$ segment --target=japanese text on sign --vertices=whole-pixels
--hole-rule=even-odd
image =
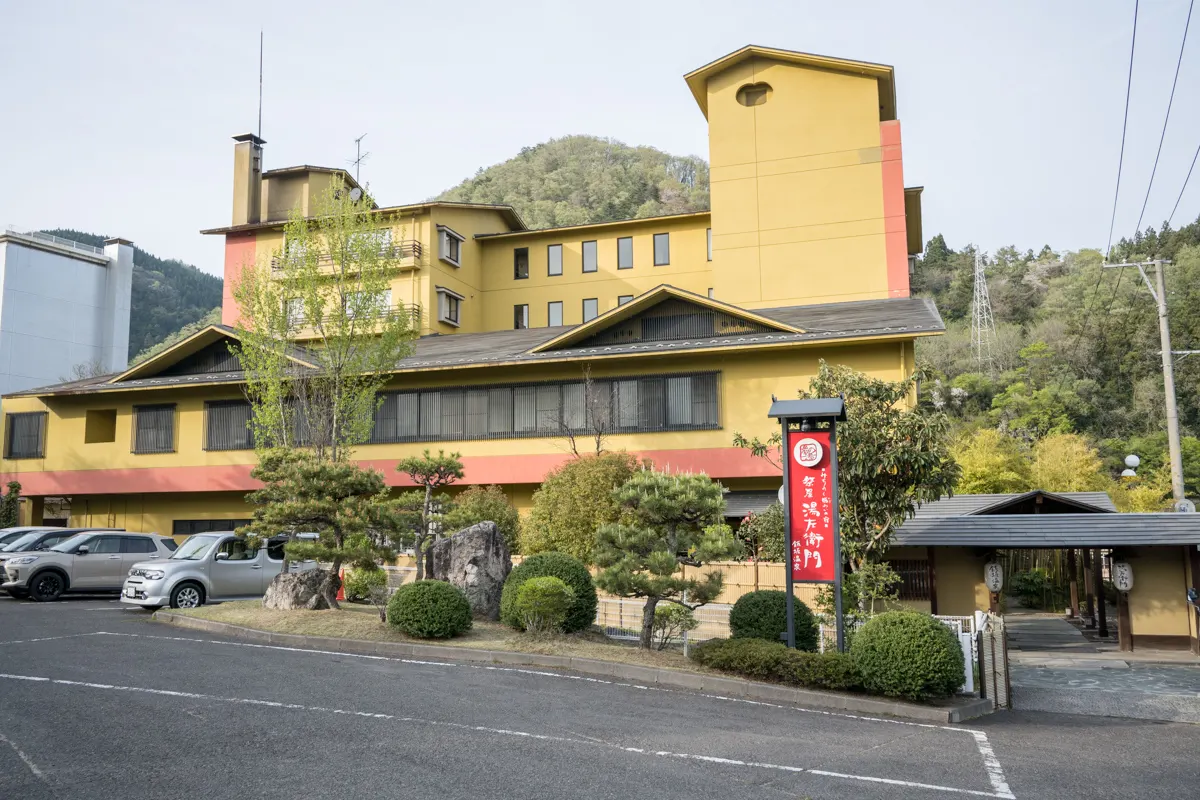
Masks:
[[[790,566],[793,580],[807,582],[833,582],[836,576],[833,497],[830,455],[830,436],[828,432],[811,432],[789,431],[787,436],[789,521]]]

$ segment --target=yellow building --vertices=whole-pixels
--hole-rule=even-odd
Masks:
[[[546,471],[569,457],[562,426],[580,418],[585,373],[611,397],[609,449],[625,449],[677,470],[703,470],[736,492],[774,490],[779,472],[732,445],[733,434],[766,435],[775,429],[766,416],[772,394],[786,398],[807,385],[821,358],[891,380],[913,371],[915,338],[944,331],[932,303],[909,297],[909,256],[921,249],[919,190],[904,190],[893,74],[891,67],[749,46],[692,72],[684,78],[709,123],[712,211],[530,231],[510,206],[431,202],[377,208],[375,212],[399,258],[388,303],[420,314],[420,333],[413,354],[395,367],[370,442],[356,449],[357,458],[380,469],[392,485],[405,485],[394,463],[429,446],[463,453],[465,485],[500,483],[523,510]],[[119,526],[182,536],[246,519],[253,460],[237,363],[226,348],[238,310],[229,292],[247,263],[265,264],[283,248],[284,225],[292,208],[307,214],[317,193],[358,188],[345,170],[301,166],[263,171],[263,141],[250,134],[235,137],[233,214],[230,225],[205,231],[226,240],[224,321],[122,373],[6,396],[3,473],[21,482],[38,521],[46,497],[69,497],[71,524]]]

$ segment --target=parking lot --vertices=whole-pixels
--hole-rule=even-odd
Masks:
[[[74,598],[51,604],[28,604],[3,597],[0,609],[0,796],[6,798],[432,797],[437,798],[566,797],[908,798],[953,795],[1004,797],[1195,797],[1196,727],[1044,714],[1000,714],[962,726],[934,726],[816,712],[527,669],[462,665],[268,647],[215,638],[154,623],[147,614],[105,598]]]

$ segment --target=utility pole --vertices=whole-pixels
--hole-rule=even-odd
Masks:
[[[994,320],[990,303],[984,260],[978,249],[975,254],[972,310],[971,337],[976,363],[981,368],[986,366],[989,375],[994,375],[995,367],[992,344],[996,336]]]
[[[1159,259],[1150,261],[1115,264],[1104,264],[1105,268],[1136,267],[1157,304],[1167,420],[1167,427],[1173,499],[1177,505],[1185,499],[1178,412],[1173,369],[1173,353],[1171,345],[1165,282],[1165,266],[1172,263],[1168,260]],[[1149,266],[1154,267],[1156,280],[1152,284],[1144,269]]]

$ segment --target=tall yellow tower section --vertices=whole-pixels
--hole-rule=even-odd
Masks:
[[[919,189],[908,192],[916,237],[910,237],[906,221],[900,134],[891,67],[750,45],[684,76],[709,124],[711,179],[713,284],[716,299],[749,308],[903,297],[909,294],[908,254],[920,251]]]

